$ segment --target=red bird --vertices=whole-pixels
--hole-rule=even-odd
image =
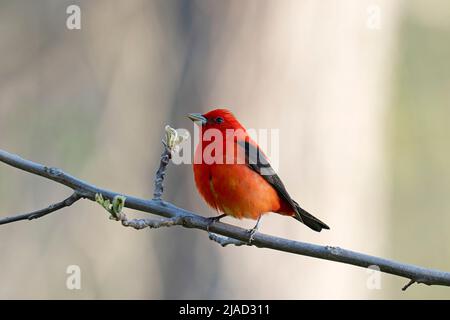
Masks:
[[[256,231],[263,214],[271,212],[293,217],[319,233],[322,229],[330,229],[327,225],[300,207],[298,203],[291,198],[281,180],[269,164],[267,158],[256,143],[250,137],[245,129],[228,109],[216,109],[204,114],[192,113],[187,116],[201,127],[199,143],[196,148],[193,168],[196,187],[209,206],[224,214],[211,218],[212,222],[217,221],[224,216],[229,215],[239,219],[248,218],[257,220],[255,227],[249,231],[253,235]]]

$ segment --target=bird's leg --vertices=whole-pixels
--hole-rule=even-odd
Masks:
[[[252,243],[254,236],[258,230],[260,223],[260,222],[262,218],[262,213],[257,220],[256,224],[252,229],[248,229],[247,231],[250,235],[249,241],[248,241],[250,245]]]
[[[221,219],[226,216],[226,214],[222,214],[214,217],[209,217],[207,218],[208,222],[207,228],[207,232],[209,232],[209,228],[212,224],[217,222]]]

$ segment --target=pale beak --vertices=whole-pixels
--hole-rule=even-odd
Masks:
[[[204,116],[199,113],[191,113],[187,115],[189,119],[190,119],[194,122],[200,122],[199,125],[203,125],[207,123],[207,119]]]

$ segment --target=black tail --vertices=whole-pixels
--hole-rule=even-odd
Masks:
[[[330,229],[329,226],[300,207],[297,202],[293,201],[296,205],[296,207],[298,215],[294,215],[293,217],[297,220],[303,223],[307,226],[316,231],[319,232],[323,229]]]

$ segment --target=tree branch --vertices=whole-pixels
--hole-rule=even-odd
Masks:
[[[148,200],[126,195],[97,187],[72,176],[58,169],[45,166],[22,158],[4,151],[0,150],[0,161],[16,168],[54,181],[70,188],[75,192],[71,199],[77,201],[76,197],[83,198],[95,201],[95,195],[99,194],[112,201],[114,197],[122,195],[126,197],[125,206],[131,209],[154,214],[167,218],[164,223],[155,223],[145,219],[128,221],[128,226],[139,228],[142,226],[147,227],[154,227],[176,225],[203,230],[236,240],[236,244],[248,243],[250,234],[245,229],[231,225],[219,222],[211,224],[208,219],[193,212],[178,207],[162,200]],[[285,239],[256,232],[250,244],[260,248],[265,248],[327,260],[348,264],[365,268],[375,265],[379,267],[380,271],[409,279],[408,285],[404,289],[413,283],[421,283],[429,285],[437,285],[450,286],[450,273],[403,263],[335,247],[323,246]],[[4,224],[22,220],[16,217],[2,219]],[[62,208],[67,205],[69,198],[55,205]],[[221,241],[226,244],[231,243]]]
[[[145,228],[149,228],[154,229],[162,227],[169,227],[177,225],[182,225],[182,218],[180,217],[169,218],[159,219],[136,219],[128,220],[125,215],[121,216],[126,218],[122,219],[121,218],[122,225],[126,227],[131,227],[138,230]]]
[[[160,159],[160,165],[156,173],[155,180],[154,185],[155,183],[154,191],[153,200],[160,200],[164,190],[163,183],[165,176],[166,170],[171,158],[171,154],[170,150],[164,141],[163,140],[164,150]]]
[[[209,239],[216,242],[222,246],[222,247],[226,247],[228,245],[240,246],[245,245],[251,246],[251,242],[246,242],[235,239],[229,237],[223,236],[213,233],[208,232],[209,234]]]
[[[6,224],[23,220],[31,220],[39,218],[56,211],[64,208],[70,206],[81,198],[76,191],[71,196],[60,202],[51,205],[46,208],[28,213],[16,215],[17,216],[8,217],[0,219],[0,225]]]

